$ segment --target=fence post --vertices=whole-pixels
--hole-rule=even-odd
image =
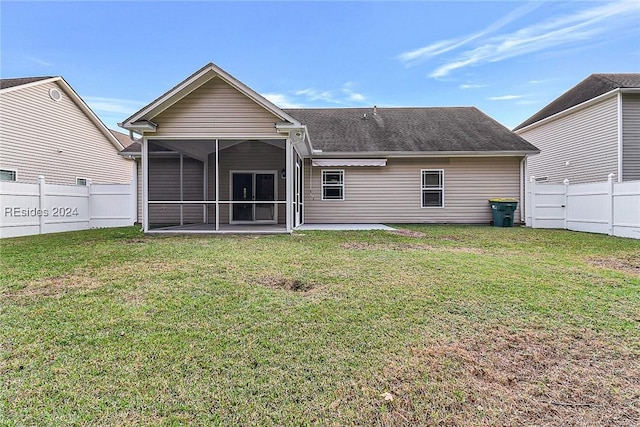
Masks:
[[[614,225],[614,179],[615,175],[611,172],[608,176],[608,204],[609,202],[608,211],[609,215],[608,230],[608,235],[613,235],[614,229],[613,231]]]
[[[566,231],[568,229],[567,224],[568,226],[568,205],[569,197],[568,199],[569,185],[570,181],[566,178],[563,182],[565,186],[564,189],[564,195],[563,212],[564,222],[563,226]]]
[[[87,195],[88,214],[89,218],[88,219],[88,227],[89,229],[93,228],[92,219],[93,221],[93,210],[92,189],[92,181],[90,178],[86,179]]]
[[[42,175],[38,175],[37,180],[39,187],[39,207],[40,211],[39,220],[39,234],[43,234],[45,230],[45,223],[46,217],[45,213],[46,205],[46,196],[45,177]]]
[[[530,179],[530,189],[531,193],[530,200],[531,208],[530,206],[531,218],[531,228],[536,228],[536,200],[535,194],[536,188],[536,183],[535,176],[531,176]]]

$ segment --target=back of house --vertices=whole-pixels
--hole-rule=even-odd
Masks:
[[[288,232],[303,224],[334,223],[490,223],[492,217],[488,199],[494,197],[523,198],[524,159],[539,150],[474,107],[442,108],[361,108],[281,109],[211,62],[121,123],[123,128],[141,135],[141,140],[121,153],[139,158],[142,184],[142,221],[146,232]]]

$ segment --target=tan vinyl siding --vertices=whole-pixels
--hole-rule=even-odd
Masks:
[[[274,125],[282,120],[277,117],[234,88],[218,78],[213,78],[152,119],[157,125],[157,130],[153,135],[154,137],[171,136],[188,136],[241,137],[278,135]]]
[[[623,144],[622,175],[623,181],[640,180],[640,94],[623,94],[622,102],[623,120]]]
[[[62,89],[56,82],[50,82],[0,94],[0,167],[17,170],[19,182],[36,182],[38,175],[43,175],[48,183],[76,184],[76,177],[90,178],[95,183],[131,183],[133,162],[118,155],[118,150]],[[62,99],[56,102],[49,97],[49,89],[58,89],[62,94]]]
[[[510,197],[519,198],[519,157],[473,158],[425,159],[405,159],[389,158],[385,167],[348,167],[334,168],[310,167],[309,161],[305,161],[305,223],[484,223],[488,224],[492,219],[488,199],[494,197]],[[421,208],[421,172],[425,169],[444,169],[444,208]],[[331,200],[321,201],[321,173],[322,169],[341,169],[345,171],[344,178],[345,185],[343,201]],[[516,223],[520,217],[519,209],[515,216]]]
[[[219,190],[220,200],[230,200],[230,171],[234,170],[241,171],[277,171],[276,182],[279,200],[284,201],[286,197],[286,191],[285,180],[281,179],[279,171],[285,168],[285,156],[284,141],[280,142],[283,148],[276,147],[267,143],[256,141],[248,141],[223,150],[219,152],[220,174],[220,186]],[[209,156],[209,176],[208,187],[210,200],[215,200],[215,153]],[[229,204],[220,204],[220,224],[226,224],[229,220]],[[282,224],[286,223],[286,205],[281,203],[278,207],[278,222]],[[211,207],[209,219],[210,224],[215,222],[215,211]]]
[[[541,153],[528,157],[528,174],[538,177],[548,177],[548,182],[562,182],[565,178],[574,183],[601,181],[606,180],[609,173],[618,174],[618,132],[617,97],[613,96],[579,111],[518,133],[521,136],[541,150]]]
[[[148,196],[150,201],[181,201],[180,157],[149,157],[149,183]],[[184,156],[183,161],[182,181],[183,185],[182,200],[203,200],[203,162]],[[149,225],[175,225],[180,224],[180,216],[181,208],[179,204],[149,204]],[[183,224],[203,223],[203,212],[202,205],[189,206],[183,205]]]

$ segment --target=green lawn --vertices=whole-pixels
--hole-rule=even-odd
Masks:
[[[392,425],[545,425],[634,426],[640,424],[640,241],[600,235],[520,228],[407,226],[412,232],[309,232],[272,236],[142,236],[134,227],[0,240],[0,425]]]

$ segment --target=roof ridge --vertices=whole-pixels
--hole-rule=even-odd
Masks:
[[[595,73],[591,75],[601,80],[604,80],[612,84],[617,88],[622,87],[622,85],[606,76],[613,74],[623,74],[621,73]]]

